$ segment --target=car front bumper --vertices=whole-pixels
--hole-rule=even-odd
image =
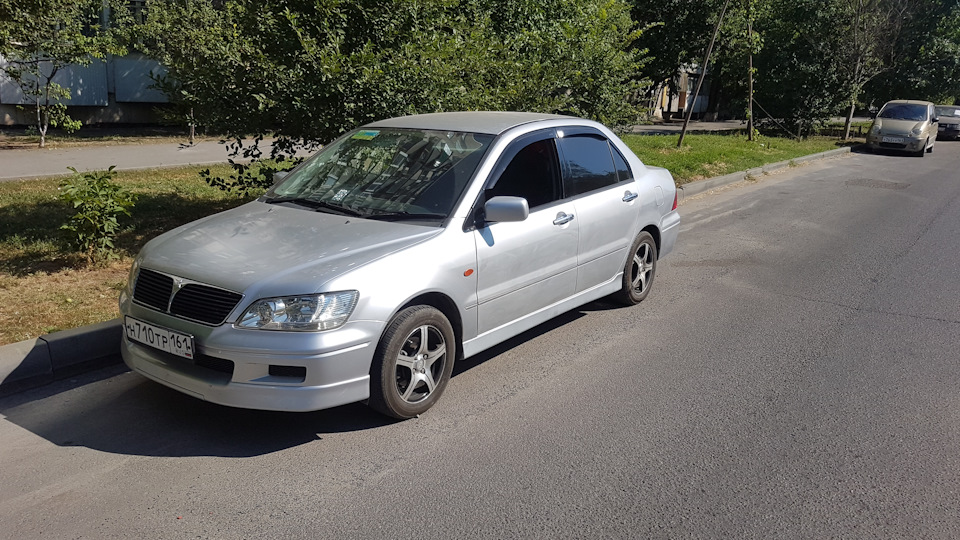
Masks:
[[[938,138],[947,139],[957,139],[960,135],[960,125],[956,124],[952,124],[944,125],[942,123],[938,129]]]
[[[238,329],[229,324],[210,328],[155,312],[141,306],[127,302],[121,304],[121,313],[152,324],[195,336],[194,359],[187,359],[131,340],[124,333],[120,352],[127,366],[151,380],[203,400],[232,407],[293,412],[313,411],[365,400],[369,398],[369,368],[383,324],[371,321],[352,322],[339,329],[322,332],[288,332]]]
[[[869,134],[867,137],[867,144],[873,150],[891,150],[911,152],[917,152],[923,150],[927,143],[927,138],[918,138],[907,136],[892,136],[901,140],[894,142],[884,142],[882,138],[886,137],[890,138],[891,136]]]

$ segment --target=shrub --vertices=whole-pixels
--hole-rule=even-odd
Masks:
[[[130,217],[130,209],[135,205],[135,195],[113,182],[115,166],[111,166],[108,170],[81,173],[71,167],[74,175],[60,183],[60,198],[70,204],[77,212],[61,228],[72,232],[74,246],[86,256],[88,262],[95,262],[114,257],[114,240],[119,232],[118,216],[122,214]]]

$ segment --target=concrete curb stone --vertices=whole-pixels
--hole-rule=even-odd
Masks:
[[[0,346],[0,397],[12,394],[121,362],[119,345],[121,337],[120,318],[99,323],[45,335],[38,338]]]
[[[41,386],[51,382],[122,362],[119,347],[122,329],[120,318],[104,322],[53,333],[38,338],[0,346],[0,397]],[[851,151],[850,147],[837,149],[770,164],[749,170],[688,183],[681,187],[684,198],[744,180],[749,176],[757,176],[797,164],[845,154]]]
[[[683,197],[692,196],[744,180],[748,177],[757,177],[780,169],[807,162],[843,155],[851,152],[851,146],[836,149],[769,164],[759,167],[722,176],[699,180],[685,184],[680,187]]]

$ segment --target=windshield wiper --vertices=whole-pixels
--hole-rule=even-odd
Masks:
[[[320,210],[326,210],[343,215],[354,217],[360,217],[364,214],[349,208],[324,201],[301,197],[288,197],[286,198],[279,198],[265,199],[264,202],[269,204],[290,203],[301,205]]]
[[[438,220],[442,220],[446,218],[447,214],[431,213],[421,213],[399,212],[390,212],[386,213],[375,214],[364,216],[368,219],[397,220],[417,220],[421,219]]]

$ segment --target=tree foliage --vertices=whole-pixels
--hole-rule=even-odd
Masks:
[[[202,1],[156,0],[150,4],[148,24],[138,28],[138,45],[166,65],[170,75],[160,84],[174,102],[193,109],[199,123],[233,137],[271,133],[278,139],[273,157],[290,152],[295,146],[325,143],[350,128],[378,119],[417,113],[465,110],[526,110],[586,116],[614,126],[636,122],[640,114],[627,98],[647,83],[636,76],[645,56],[633,45],[641,33],[621,0],[475,0],[320,0],[250,0]],[[245,192],[250,186],[269,185],[270,177],[237,164],[233,180],[210,178],[211,183]],[[246,148],[251,157],[259,157],[259,148]]]
[[[631,47],[639,34],[626,6],[617,0],[478,1],[444,0],[406,1],[338,0],[228,0],[218,7],[213,2],[160,0],[150,3],[150,23],[141,29],[140,43],[170,70],[164,88],[174,100],[193,106],[201,123],[232,135],[272,132],[294,140],[327,141],[346,129],[376,119],[414,113],[457,110],[535,110],[583,115],[616,125],[636,120],[636,110],[623,98],[642,85],[633,78],[642,62],[642,53]]]
[[[790,133],[803,135],[835,114],[848,114],[854,109],[896,98],[928,99],[939,102],[951,102],[960,95],[960,7],[955,0],[734,0],[723,24],[710,66],[711,104],[727,117],[743,117],[747,98],[747,52],[754,51],[755,101],[761,109],[753,111],[758,118],[785,127]],[[665,0],[661,2],[633,0],[633,16],[643,24],[658,24],[643,35],[638,42],[649,48],[650,59],[641,72],[655,82],[676,78],[680,66],[700,63],[722,0]],[[754,38],[747,39],[746,21],[753,21]]]

